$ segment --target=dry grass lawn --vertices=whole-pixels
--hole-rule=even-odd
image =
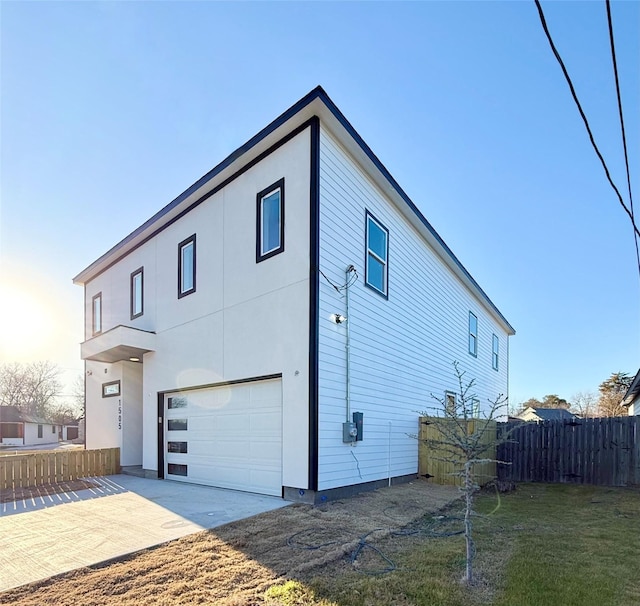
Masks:
[[[369,532],[371,540],[384,540],[392,530],[404,527],[427,513],[438,511],[460,495],[456,488],[426,484],[423,480],[317,506],[294,505],[174,541],[98,568],[85,568],[44,581],[28,585],[0,594],[0,603],[18,606],[113,604],[124,606],[199,604],[214,604],[222,606],[247,606],[264,604],[266,589],[288,579],[308,580],[323,575],[323,571],[335,573],[341,566],[351,566],[347,556],[357,548],[361,537]],[[360,561],[375,567],[387,565],[371,549]]]

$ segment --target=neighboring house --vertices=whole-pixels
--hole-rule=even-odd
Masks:
[[[623,406],[627,407],[629,416],[640,415],[640,369],[635,376],[621,403]]]
[[[0,444],[14,446],[48,444],[58,442],[58,434],[59,426],[50,422],[22,412],[19,407],[13,406],[0,406]]]
[[[407,434],[417,433],[419,412],[435,405],[431,395],[455,394],[457,382],[452,364],[456,359],[468,378],[476,379],[477,407],[508,391],[508,338],[515,331],[327,95],[317,87],[73,279],[85,292],[85,339],[80,350],[86,365],[86,447],[120,447],[123,466],[143,465],[145,475],[314,501],[417,476],[419,443]]]
[[[542,408],[528,407],[517,417],[521,420],[528,421],[536,421],[557,420],[561,419],[568,420],[577,419],[578,416],[565,409],[557,408]]]

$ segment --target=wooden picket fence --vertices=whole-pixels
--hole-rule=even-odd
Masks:
[[[83,478],[116,474],[120,472],[120,448],[109,448],[109,449],[40,451],[0,456],[0,490],[12,490],[48,484],[54,484]]]
[[[640,416],[618,417],[519,423],[500,423],[499,432],[509,431],[509,440],[497,447],[497,459],[512,463],[498,466],[498,479],[527,482],[573,483],[619,486],[640,485]]]
[[[462,468],[449,461],[443,460],[450,456],[436,443],[445,440],[439,428],[444,422],[450,427],[455,427],[456,421],[441,418],[425,417],[420,417],[419,442],[419,475],[437,484],[462,486],[462,479],[458,474]],[[467,432],[471,434],[483,427],[489,422],[489,426],[482,437],[482,442],[487,445],[487,450],[482,456],[491,459],[496,459],[496,440],[497,422],[478,419],[469,419]],[[483,485],[496,477],[496,462],[477,464],[474,468],[474,475],[476,483]]]

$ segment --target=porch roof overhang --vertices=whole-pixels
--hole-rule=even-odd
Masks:
[[[82,343],[81,344],[81,359],[110,363],[137,358],[141,360],[144,354],[155,350],[156,333],[121,325],[119,325]]]

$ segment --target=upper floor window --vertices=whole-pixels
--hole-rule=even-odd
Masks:
[[[492,368],[497,371],[499,368],[499,340],[497,335],[493,334],[492,341]]]
[[[102,333],[102,297],[101,292],[93,296],[92,303],[92,335],[96,335]]]
[[[130,277],[130,316],[131,320],[143,315],[144,307],[144,296],[143,292],[144,282],[143,278],[144,270],[142,267],[132,273]]]
[[[264,260],[284,251],[284,178],[257,194],[256,263]]]
[[[196,291],[196,236],[195,234],[178,244],[178,299]]]
[[[477,316],[470,312],[469,313],[469,353],[474,356],[477,356],[478,336],[478,325]]]
[[[388,230],[376,219],[368,212],[366,214],[366,249],[365,272],[365,284],[377,291],[384,296],[388,296]]]

